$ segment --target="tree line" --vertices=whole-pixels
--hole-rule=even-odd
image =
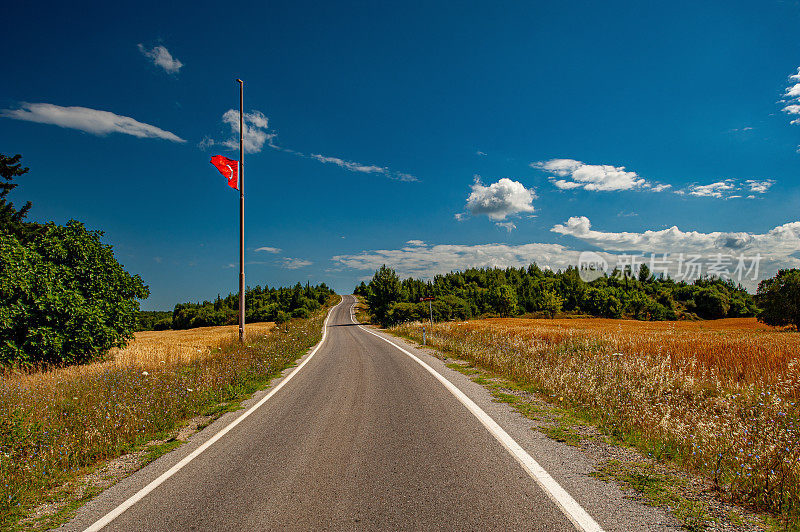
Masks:
[[[561,313],[581,314],[610,318],[629,318],[645,320],[711,319],[755,316],[760,312],[755,298],[743,287],[728,280],[704,277],[689,283],[651,274],[646,264],[636,272],[626,271],[600,277],[586,283],[575,266],[556,272],[532,264],[526,268],[474,268],[437,275],[431,281],[409,278],[401,280],[393,269],[383,266],[376,271],[371,281],[357,286],[354,293],[365,297],[375,320],[385,325],[407,321],[428,319],[431,310],[435,321],[491,316],[507,317],[525,315],[533,317],[553,317]],[[435,297],[430,310],[428,302],[419,302],[420,297]]]
[[[292,287],[271,288],[258,286],[245,289],[245,322],[263,322],[268,321],[282,323],[292,318],[306,318],[326,303],[335,292],[324,283],[312,286],[308,283],[304,286],[299,283]],[[239,305],[238,293],[232,293],[222,299],[219,295],[214,301],[204,301],[200,303],[182,303],[176,304],[172,313],[164,312],[141,312],[139,318],[139,330],[185,329],[206,326],[232,325],[238,323]]]

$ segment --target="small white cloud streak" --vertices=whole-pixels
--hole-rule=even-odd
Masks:
[[[511,232],[517,228],[515,224],[513,222],[509,221],[507,222],[497,222],[495,225],[501,228],[505,228],[507,232]]]
[[[293,270],[298,269],[309,266],[313,264],[313,262],[308,260],[297,258],[286,257],[282,259],[282,265],[284,268]]]
[[[725,181],[717,182],[705,185],[692,185],[688,187],[688,194],[697,197],[705,197],[722,198],[725,193],[739,189],[733,183],[731,179]]]
[[[415,176],[406,173],[393,171],[386,167],[364,164],[345,160],[338,157],[326,156],[319,154],[311,154],[310,158],[315,160],[324,164],[333,164],[349,171],[370,174],[380,174],[391,179],[401,181],[412,182],[418,180]]]
[[[8,109],[0,110],[0,116],[25,121],[55,125],[65,128],[75,129],[96,135],[102,136],[112,133],[120,133],[142,138],[158,138],[175,142],[182,143],[186,141],[175,134],[152,125],[140,122],[132,118],[105,111],[82,107],[64,107],[47,103],[28,103],[22,102],[19,109]]]
[[[277,254],[282,252],[282,249],[274,247],[264,246],[262,247],[257,248],[253,251],[258,252],[264,252],[273,254]]]
[[[158,45],[150,49],[148,49],[141,43],[137,45],[140,52],[151,60],[153,64],[160,67],[166,72],[170,74],[177,74],[184,64],[176,58],[173,57],[166,47]]]
[[[410,182],[419,180],[411,174],[390,170],[389,168],[348,161],[341,158],[315,154],[307,155],[302,152],[288,148],[282,147],[276,144],[277,132],[269,129],[269,119],[262,111],[254,110],[243,115],[244,126],[243,145],[245,153],[256,153],[261,152],[265,144],[271,148],[303,158],[312,159],[325,164],[333,164],[349,171],[370,174],[379,174],[394,180]],[[231,150],[239,150],[239,110],[231,109],[223,114],[222,121],[230,127],[231,135],[228,139],[221,141],[215,140],[209,136],[205,136],[198,144],[199,149],[206,150],[216,145],[223,146]]]

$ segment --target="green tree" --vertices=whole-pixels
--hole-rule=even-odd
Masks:
[[[788,325],[794,325],[796,329],[800,331],[800,269],[781,269],[774,277],[760,282],[757,291],[757,297],[763,311],[758,315],[758,320],[766,324],[775,326]]]
[[[101,231],[87,231],[82,224],[73,220],[64,227],[49,223],[26,245],[16,235],[0,232],[0,364],[17,366],[29,366],[40,363],[58,365],[83,362],[104,356],[111,347],[123,347],[132,336],[138,322],[139,304],[137,300],[150,295],[141,278],[127,273],[114,257],[111,246],[101,243]]]
[[[496,286],[491,290],[490,295],[491,304],[495,312],[504,317],[509,317],[515,314],[517,306],[517,295],[513,287],[507,284],[502,284],[504,285]]]
[[[563,299],[554,292],[549,290],[547,290],[542,293],[541,301],[541,308],[552,320],[562,309]]]
[[[18,210],[7,198],[8,194],[19,185],[13,182],[15,178],[23,175],[29,171],[28,167],[23,167],[20,161],[22,156],[18,154],[11,157],[0,154],[0,199],[0,232],[13,233],[25,242],[35,234],[40,225],[23,222],[32,206],[30,200]]]
[[[718,289],[715,285],[699,289],[695,294],[694,299],[698,315],[706,319],[717,319],[726,317],[731,305],[731,300],[730,296],[726,291]]]
[[[371,315],[379,322],[386,325],[388,316],[392,304],[401,300],[401,286],[399,278],[394,270],[383,265],[374,275],[369,285],[366,299],[369,306]]]

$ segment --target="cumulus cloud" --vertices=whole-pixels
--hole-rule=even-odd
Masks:
[[[309,266],[313,264],[313,262],[308,260],[298,258],[284,257],[282,260],[282,265],[284,268],[293,270],[298,269]]]
[[[258,252],[264,252],[274,254],[280,253],[282,251],[280,248],[265,246],[257,248],[253,251]]]
[[[177,74],[183,65],[183,63],[176,58],[173,57],[166,47],[159,45],[149,49],[140,43],[137,46],[139,50],[143,55],[151,60],[153,64],[161,68],[166,72],[170,74]]]
[[[410,240],[405,243],[411,246],[421,246],[425,245],[425,242],[421,240]]]
[[[621,166],[587,164],[573,159],[550,159],[552,160],[530,163],[531,167],[553,174],[549,178],[554,185],[563,190],[582,188],[589,191],[615,191],[635,189],[650,185],[647,181],[635,172],[629,171]]]
[[[19,120],[56,125],[65,128],[75,129],[96,135],[102,136],[112,133],[121,133],[141,138],[158,138],[180,143],[187,142],[175,134],[152,125],[140,122],[132,118],[105,111],[82,107],[64,107],[47,103],[21,103],[19,109],[8,109],[0,110],[0,116]]]
[[[269,129],[269,119],[261,111],[255,110],[243,114],[244,125],[243,146],[245,153],[256,153],[261,152],[265,143],[271,144],[277,134]],[[218,141],[208,136],[204,137],[197,146],[204,150],[216,145],[223,146],[231,150],[239,150],[240,123],[239,110],[230,109],[222,115],[222,122],[230,128],[230,136],[226,140]]]
[[[590,191],[617,191],[638,189],[654,192],[662,192],[670,190],[679,195],[724,199],[742,197],[733,193],[745,185],[749,187],[756,180],[746,180],[743,186],[741,181],[734,179],[727,179],[704,185],[693,184],[681,189],[674,190],[671,184],[652,182],[621,166],[603,165],[591,165],[572,159],[550,159],[552,160],[530,163],[531,167],[553,174],[549,178],[552,184],[562,190],[584,189]],[[760,193],[765,192],[774,181],[768,179],[756,182],[763,184],[770,183],[765,187],[759,186],[760,191],[750,190]],[[800,105],[796,105],[798,112],[800,114]]]
[[[767,192],[770,187],[774,184],[774,180],[769,179],[765,180],[747,180],[746,183],[752,193],[756,193],[763,194]]]
[[[786,104],[781,110],[790,115],[800,115],[800,82],[800,66],[798,69],[798,73],[789,76],[790,85],[785,90],[784,95],[784,99],[780,100],[781,103]],[[791,124],[800,124],[800,118],[795,118],[790,121]]]
[[[722,198],[726,193],[739,189],[734,184],[733,180],[727,180],[704,185],[690,185],[688,188],[688,194],[693,196],[702,197],[707,197]]]
[[[744,232],[728,232],[722,231],[705,233],[696,231],[682,231],[676,226],[661,230],[649,230],[642,232],[603,232],[592,229],[590,220],[584,216],[569,218],[565,223],[555,225],[550,231],[560,234],[572,236],[584,242],[608,252],[633,252],[676,255],[681,254],[695,254],[705,258],[706,263],[714,261],[718,255],[733,256],[761,257],[761,273],[759,278],[771,277],[778,268],[790,268],[800,266],[800,260],[797,256],[797,251],[800,247],[800,221],[790,222],[776,227],[763,234]],[[755,288],[751,278],[750,288]]]
[[[473,215],[485,215],[510,231],[515,228],[514,224],[505,223],[501,225],[500,222],[510,216],[522,213],[533,213],[535,209],[532,203],[537,197],[533,189],[527,189],[522,183],[506,178],[502,178],[496,182],[486,186],[481,183],[480,177],[476,176],[475,182],[471,186],[471,192],[467,199],[466,208]],[[458,215],[456,219],[462,219]]]
[[[668,263],[664,272],[677,278],[690,273],[689,280],[710,272],[710,268],[728,266],[730,277],[739,282],[734,276],[736,268],[745,266],[741,283],[753,291],[759,280],[772,276],[778,268],[800,267],[797,251],[800,247],[800,221],[783,224],[762,234],[743,232],[711,232],[683,231],[675,227],[662,230],[638,232],[604,232],[594,230],[588,217],[570,217],[566,222],[553,226],[551,232],[574,237],[585,245],[600,250],[596,252],[612,267],[623,262],[641,264],[657,259],[655,263],[657,274],[659,263]],[[452,244],[432,245],[421,244],[393,249],[365,250],[358,254],[340,255],[331,258],[337,267],[374,273],[383,263],[395,269],[400,276],[429,279],[438,274],[476,267],[525,267],[532,263],[554,270],[578,265],[582,251],[587,247],[545,243],[532,243],[517,245],[493,244],[463,245]],[[700,267],[688,272],[685,267],[681,272],[678,260],[695,261],[699,257]],[[758,257],[757,267],[753,268],[753,257]]]

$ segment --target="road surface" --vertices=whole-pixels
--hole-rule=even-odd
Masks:
[[[187,462],[186,458],[243,412],[229,414],[189,442],[86,504],[66,529],[84,530],[127,501],[124,511],[105,524],[104,530],[459,530],[541,530],[551,532],[576,529],[575,524],[500,441],[463,403],[425,368],[401,350],[355,324],[351,314],[354,297],[348,295],[329,315],[324,343],[282,387],[233,428]],[[607,529],[643,529],[653,517],[639,513],[617,493],[610,496],[596,490],[612,488],[596,481],[590,490],[582,487],[589,476],[567,473],[565,488],[578,494],[584,507]],[[449,370],[430,355],[415,352],[467,392],[505,427],[518,422],[510,413],[492,413],[499,405],[488,400],[480,387]],[[529,428],[509,428],[537,461],[549,468],[576,461],[559,452],[537,449]],[[181,460],[187,463],[151,490],[139,491]],[[628,505],[625,509],[613,508],[613,504]]]

